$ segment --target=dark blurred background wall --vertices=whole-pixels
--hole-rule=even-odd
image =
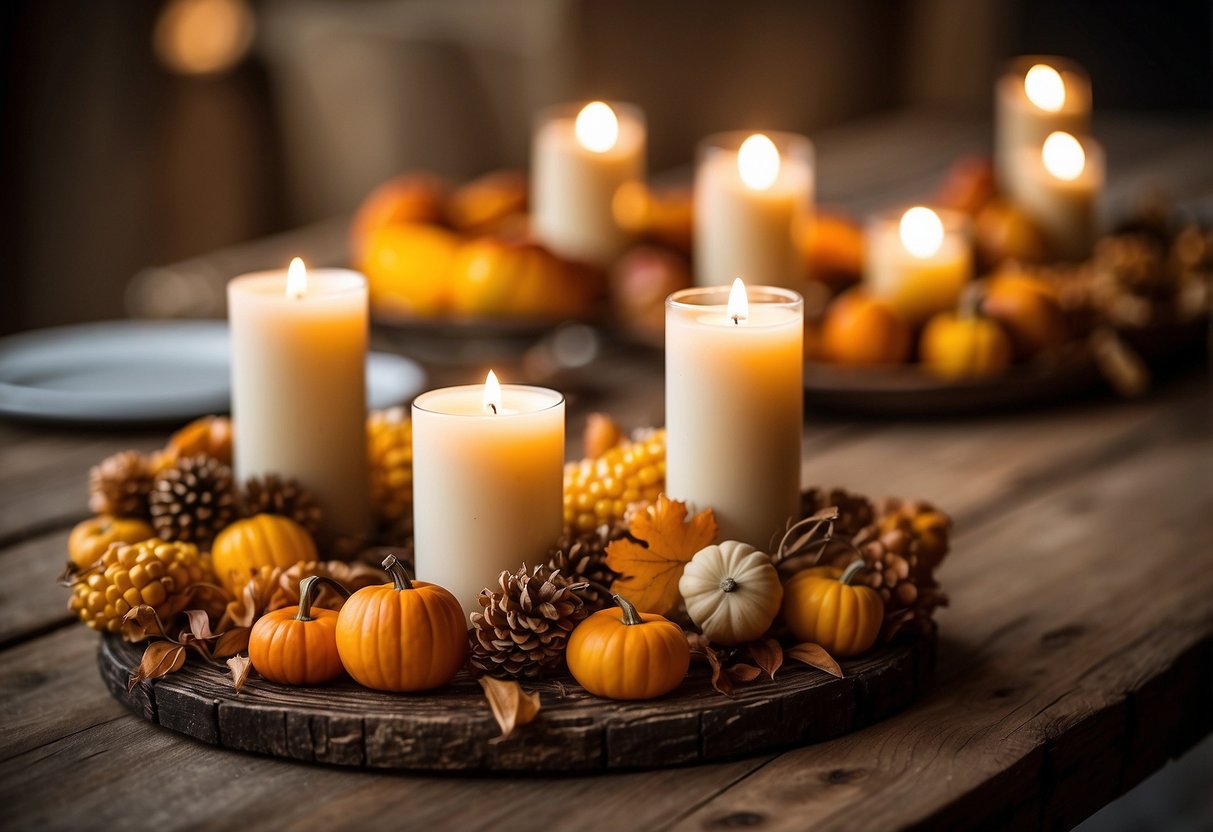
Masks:
[[[744,126],[814,131],[893,107],[930,106],[988,113],[993,80],[1005,58],[1023,52],[1063,53],[1080,60],[1093,76],[1097,108],[1207,109],[1213,102],[1213,3],[1203,0],[1164,3],[931,0],[682,0],[97,0],[29,0],[4,6],[3,165],[5,263],[0,273],[0,331],[123,315],[123,288],[136,270],[350,210],[370,187],[399,170],[425,166],[457,178],[527,161],[532,113],[543,105],[566,99],[602,97],[636,101],[648,112],[653,170],[688,163],[699,138],[712,131]]]

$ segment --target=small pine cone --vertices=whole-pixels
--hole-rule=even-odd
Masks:
[[[875,518],[874,507],[868,498],[862,495],[849,492],[841,488],[824,489],[813,487],[801,492],[801,517],[806,518],[827,507],[834,506],[839,509],[839,517],[834,524],[835,537],[851,537],[873,522]]]
[[[923,568],[933,571],[947,554],[950,548],[951,517],[928,502],[919,500],[906,501],[894,498],[886,498],[875,508],[882,531],[902,529],[912,534],[918,544],[918,555]]]
[[[474,670],[496,676],[519,678],[534,678],[562,667],[569,634],[588,613],[586,606],[574,590],[572,582],[544,566],[537,566],[530,573],[524,566],[515,573],[503,571],[499,579],[499,591],[484,589],[478,599],[483,611],[471,614],[469,662]]]
[[[389,527],[412,514],[412,426],[403,407],[371,412],[367,422],[367,441],[370,477],[370,502],[377,524],[382,527]]]
[[[322,527],[323,514],[310,492],[293,479],[280,477],[273,473],[251,478],[245,482],[240,494],[240,514],[248,518],[258,514],[272,514],[287,517],[305,529],[315,538]]]
[[[610,587],[619,575],[606,564],[606,546],[623,532],[605,524],[591,532],[579,534],[567,529],[550,552],[546,566],[554,572],[558,572],[570,582],[588,584],[583,588],[575,591],[591,613],[612,605]]]
[[[1173,295],[1175,286],[1174,281],[1167,267],[1167,247],[1151,235],[1134,233],[1105,237],[1097,243],[1094,258],[1095,271],[1121,292],[1146,298],[1168,298]]]
[[[92,468],[89,475],[89,507],[92,512],[118,517],[143,518],[148,516],[148,498],[153,484],[153,474],[147,459],[137,451],[129,450],[114,454]]]
[[[236,502],[231,469],[214,458],[202,456],[178,459],[173,465],[156,476],[149,500],[153,526],[163,540],[194,543],[204,550],[208,548],[216,534],[236,518]]]

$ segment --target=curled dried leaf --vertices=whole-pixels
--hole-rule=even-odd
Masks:
[[[122,637],[129,642],[139,642],[153,636],[168,636],[154,608],[148,605],[141,604],[128,611],[122,620]]]
[[[702,659],[708,663],[711,670],[711,683],[713,688],[722,694],[730,697],[734,694],[732,682],[724,667],[723,662],[720,654],[701,633],[687,633],[687,637],[691,650],[692,657]]]
[[[229,669],[232,683],[236,694],[239,694],[247,680],[251,666],[251,661],[247,655],[236,655],[227,659],[227,665]]]
[[[753,642],[747,645],[746,650],[750,656],[758,666],[770,679],[774,680],[776,674],[783,664],[784,656],[782,647],[776,639],[765,639],[767,640]]]
[[[762,670],[756,666],[745,663],[739,662],[731,665],[725,670],[729,678],[735,682],[750,682],[755,680],[762,674]]]
[[[247,650],[250,632],[250,627],[234,627],[219,635],[216,639],[212,648],[212,653],[215,658],[225,658]]]
[[[839,678],[843,678],[844,674],[841,668],[829,653],[818,644],[806,642],[788,649],[785,653],[786,657],[809,665]]]
[[[184,663],[186,654],[184,645],[169,641],[157,641],[149,644],[145,651],[140,663],[131,673],[128,680],[127,693],[131,693],[137,685],[144,681],[161,677],[180,669]]]
[[[507,740],[518,726],[531,722],[538,714],[541,708],[539,692],[525,692],[517,681],[499,679],[489,676],[483,676],[478,679],[502,734],[490,741],[494,743]]]
[[[219,625],[221,631],[234,627],[250,627],[261,615],[270,610],[269,606],[271,599],[278,588],[280,578],[283,570],[279,568],[262,567],[252,574],[247,582],[234,599],[228,603]]]
[[[207,613],[201,610],[191,609],[184,612],[186,620],[186,630],[182,632],[183,637],[187,635],[193,639],[206,640],[214,636],[210,626],[210,621]]]

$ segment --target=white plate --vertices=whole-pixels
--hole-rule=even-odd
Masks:
[[[229,351],[227,324],[215,321],[117,321],[33,331],[0,340],[0,415],[77,424],[119,424],[182,421],[205,414],[227,412],[230,407]],[[373,353],[367,358],[368,406],[378,408],[407,403],[424,385],[425,373],[417,363],[396,355]]]

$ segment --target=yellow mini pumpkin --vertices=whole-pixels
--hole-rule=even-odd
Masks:
[[[347,600],[338,616],[336,634],[338,653],[347,672],[362,685],[375,689],[402,692],[423,691],[449,683],[463,664],[467,649],[467,623],[461,605],[447,589],[421,581],[413,581],[393,555],[382,562],[394,582],[360,589]]]
[[[710,641],[725,646],[731,646],[755,640],[767,632],[779,612],[784,591],[777,571],[768,555],[743,542],[726,541],[700,550],[687,565],[679,581],[679,589],[685,603],[688,615]]]
[[[287,685],[315,685],[331,681],[342,675],[343,667],[337,651],[336,638],[337,611],[312,606],[313,597],[318,593],[317,585],[322,582],[332,585],[348,598],[348,591],[336,581],[312,575],[300,582],[300,602],[298,606],[286,607],[266,613],[255,622],[249,635],[248,654],[253,667],[266,679]]]
[[[212,566],[217,579],[232,592],[238,592],[247,582],[251,574],[263,566],[288,568],[301,561],[309,562],[318,560],[317,550],[311,535],[294,521],[279,515],[259,514],[230,525],[217,535],[212,545]]]
[[[921,359],[926,369],[942,377],[951,379],[972,378],[985,378],[1002,374],[1010,365],[1013,353],[1011,340],[1000,324],[983,313],[984,298],[978,286],[972,286],[961,300],[959,311],[939,313],[930,319],[923,331],[920,344]]]
[[[798,640],[818,644],[834,656],[843,657],[859,655],[871,648],[878,638],[883,621],[884,605],[880,595],[869,587],[850,583],[865,566],[865,562],[857,560],[843,570],[833,567],[815,567],[798,572],[786,583],[783,604],[783,615],[788,628]]]
[[[686,676],[690,660],[689,644],[680,627],[662,616],[650,613],[639,613],[629,601],[617,595],[613,598],[619,607],[599,611],[586,619],[573,630],[566,649],[566,661],[570,672],[580,685],[594,695],[619,700],[642,700],[661,696],[675,689]]]
[[[96,564],[112,543],[134,544],[153,537],[155,533],[151,526],[143,520],[127,518],[117,518],[106,515],[100,515],[80,522],[72,529],[68,541],[68,553],[70,562],[79,570],[85,570]]]

